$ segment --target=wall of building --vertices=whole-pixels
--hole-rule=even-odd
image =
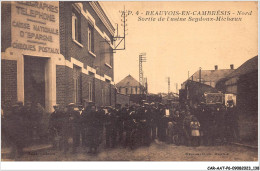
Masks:
[[[240,77],[237,83],[237,91],[238,89],[237,98],[237,105],[239,117],[239,127],[241,139],[252,140],[257,140],[258,130],[258,71],[256,70],[257,71],[244,75],[240,76]]]
[[[75,42],[72,37],[72,9],[75,8],[72,4],[76,4],[73,2],[60,2],[60,33],[61,49],[61,53],[69,63],[70,62],[77,66],[81,68],[82,72],[82,100],[86,101],[90,101],[89,96],[89,82],[93,82],[93,94],[92,99],[96,104],[98,106],[103,106],[112,105],[116,102],[112,95],[115,90],[116,89],[110,85],[113,84],[113,58],[112,47],[110,47],[108,51],[104,47],[107,43],[104,38],[104,33],[106,33],[112,40],[112,36],[106,28],[88,2],[77,4],[76,7],[77,9],[81,9],[80,18],[81,28],[81,42]],[[61,95],[57,94],[57,103],[67,103],[73,101],[72,96],[73,98],[73,78],[71,77],[71,73],[72,67],[65,67],[66,79],[67,84],[66,90],[69,92],[64,95],[62,95],[64,81],[62,84],[57,81],[57,90]],[[88,45],[88,28],[90,25],[90,19],[85,17],[90,14],[95,23],[93,31],[94,31],[94,55],[89,52]],[[105,54],[112,55],[111,60],[112,65],[106,65],[105,58]],[[57,73],[61,73],[65,69],[57,69]],[[90,75],[89,69],[93,70]],[[108,79],[106,83],[106,78]],[[61,100],[64,98],[66,100]],[[60,88],[62,90],[58,90]]]
[[[60,15],[60,34],[61,34],[60,38],[61,42],[63,41],[66,36],[65,43],[61,43],[61,52],[65,57],[68,61],[72,57],[78,60],[84,64],[84,69],[88,66],[95,68],[97,74],[103,76],[105,74],[113,79],[113,67],[107,66],[105,60],[105,55],[112,55],[111,60],[111,64],[113,65],[113,52],[112,48],[106,49],[104,47],[107,43],[104,39],[100,33],[106,33],[112,41],[112,36],[107,30],[97,15],[90,6],[88,2],[83,3],[83,8],[80,15],[81,29],[81,40],[80,45],[74,41],[73,42],[72,35],[72,13],[73,5],[72,7],[73,2],[60,2],[60,13],[63,15]],[[89,20],[85,17],[84,12],[87,13],[89,12],[95,21],[94,32],[94,55],[89,53],[88,46],[88,28],[90,24]],[[89,10],[86,12],[84,11]]]
[[[4,52],[7,48],[11,46],[11,12],[10,14],[11,8],[11,3],[7,1],[5,2],[1,2],[1,52]]]
[[[1,63],[1,75],[2,73],[1,80],[1,104],[4,106],[8,104],[10,104],[11,105],[16,103],[17,101],[17,61],[11,60],[2,60]]]

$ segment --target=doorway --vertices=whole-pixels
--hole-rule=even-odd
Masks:
[[[45,67],[48,59],[39,57],[27,56],[25,56],[24,59],[24,101],[25,103],[29,102],[36,103],[40,103],[45,109],[45,90],[46,86],[45,77]]]

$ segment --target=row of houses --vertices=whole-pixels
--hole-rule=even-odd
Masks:
[[[1,35],[1,70],[2,74],[1,81],[1,90],[2,94],[1,103],[3,107],[7,105],[13,104],[17,101],[28,102],[35,102],[39,103],[48,111],[53,111],[52,106],[55,104],[65,105],[71,103],[81,104],[85,102],[95,102],[98,106],[115,105],[116,91],[114,80],[114,70],[113,41],[115,29],[103,9],[99,2],[57,2],[12,1],[14,2],[2,2],[1,11]]]

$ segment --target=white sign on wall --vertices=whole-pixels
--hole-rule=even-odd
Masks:
[[[40,54],[45,53],[60,54],[59,23],[59,1],[46,1],[42,2],[38,1],[17,1],[12,3],[11,12],[11,23],[12,47],[18,49],[26,51],[31,51],[36,52]]]

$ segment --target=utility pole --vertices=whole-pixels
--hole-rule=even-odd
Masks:
[[[140,86],[141,94],[143,94],[144,81],[143,78],[143,67],[142,66],[143,62],[146,62],[146,53],[140,53],[139,56],[139,81],[141,88]]]
[[[126,34],[127,28],[126,29],[127,25],[127,16],[130,15],[129,11],[126,11],[124,6],[124,10],[119,12],[121,12],[121,23],[122,21],[121,25],[123,28],[123,36],[120,36],[119,33],[118,27],[118,23],[115,25],[117,25],[116,30],[116,35],[117,36],[113,37],[113,42],[114,46],[113,50],[114,52],[118,50],[125,50],[126,48],[126,38],[127,32]],[[123,45],[120,44],[123,42]]]
[[[148,86],[147,77],[144,78],[144,83],[146,94],[148,93]]]
[[[201,70],[202,68],[200,66],[199,71],[199,81],[201,84]]]
[[[170,97],[170,77],[168,77],[168,100]]]
[[[178,92],[178,83],[176,83],[176,94],[180,94]]]

